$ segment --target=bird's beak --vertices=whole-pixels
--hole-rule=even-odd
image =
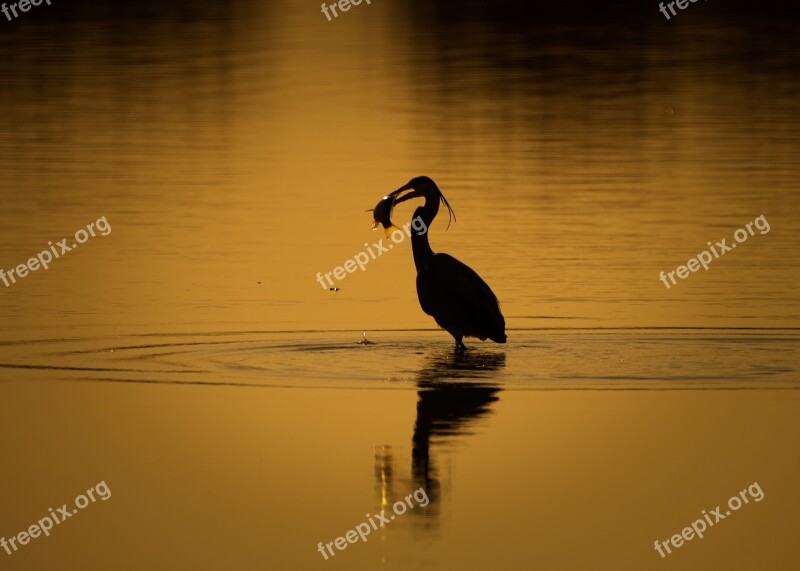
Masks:
[[[395,199],[395,205],[410,199],[423,196],[419,191],[415,190],[410,185],[406,185],[389,194],[392,196],[397,196],[401,193],[412,189],[412,192],[406,194]]]

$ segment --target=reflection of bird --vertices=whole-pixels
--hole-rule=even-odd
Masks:
[[[444,499],[453,488],[452,450],[467,441],[466,437],[481,430],[481,421],[494,413],[492,409],[502,390],[497,378],[505,367],[505,354],[485,352],[480,350],[453,353],[440,349],[428,355],[424,366],[417,374],[418,401],[412,441],[411,480],[406,482],[404,469],[398,469],[403,453],[389,445],[376,446],[374,459],[377,496],[381,509],[388,510],[397,490],[422,488],[431,501],[424,510],[414,510],[410,513],[417,516],[416,526],[429,529],[438,525]]]
[[[501,389],[488,381],[499,371],[505,367],[505,354],[472,352],[466,353],[459,352],[449,357],[443,354],[432,354],[429,362],[418,374],[418,392],[417,415],[413,436],[412,469],[414,480],[427,489],[431,498],[438,496],[438,476],[431,457],[431,443],[436,438],[441,444],[446,439],[469,434],[476,420],[490,413],[492,404],[497,401]]]
[[[414,219],[420,218],[427,231],[411,233],[413,255],[417,273],[416,283],[418,296],[423,311],[433,317],[437,323],[455,338],[457,351],[466,348],[462,341],[463,337],[474,337],[484,340],[488,338],[499,343],[506,343],[505,323],[496,297],[490,288],[476,272],[463,263],[444,253],[434,254],[429,244],[427,230],[438,212],[441,201],[448,209],[449,214],[453,214],[452,209],[433,180],[424,176],[413,179],[407,184],[388,196],[394,197],[405,191],[413,191],[397,198],[395,204],[417,197],[424,197],[426,202],[415,210]]]

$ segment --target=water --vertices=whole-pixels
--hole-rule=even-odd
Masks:
[[[789,436],[797,432],[798,334],[798,49],[791,19],[752,14],[737,4],[696,3],[667,23],[653,5],[543,5],[532,18],[516,3],[374,2],[327,21],[315,5],[238,2],[228,4],[42,5],[13,23],[0,21],[0,126],[0,268],[8,270],[104,216],[112,229],[0,291],[0,422],[8,466],[0,476],[0,537],[11,537],[102,479],[113,494],[3,560],[16,569],[43,569],[62,561],[88,569],[194,568],[501,569],[649,569],[663,564],[653,547],[756,480],[766,496],[668,557],[685,569],[784,567],[798,560],[793,546],[800,471]],[[315,280],[384,237],[370,228],[370,210],[381,196],[423,173],[435,179],[458,215],[448,230],[440,217],[431,227],[431,246],[463,260],[483,276],[500,298],[508,327],[507,346],[467,339],[467,355],[453,354],[452,339],[419,310],[407,240],[326,290]],[[431,500],[326,561],[316,549],[421,487]],[[763,214],[770,226],[668,290],[658,278]],[[396,208],[395,223],[409,220],[413,206]]]

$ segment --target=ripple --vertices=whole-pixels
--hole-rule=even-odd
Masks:
[[[371,331],[369,344],[360,344],[361,332],[267,332],[245,331],[158,335],[154,333],[93,337],[0,342],[0,369],[6,370],[4,381],[34,380],[270,387],[351,387],[413,390],[420,382],[444,380],[450,382],[490,382],[508,389],[588,389],[599,390],[648,389],[795,389],[800,387],[797,365],[800,354],[800,336],[795,330],[591,330],[579,331],[527,330],[512,331],[507,346],[473,341],[464,356],[455,355],[449,338],[440,331]]]

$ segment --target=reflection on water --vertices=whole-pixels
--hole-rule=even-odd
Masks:
[[[492,403],[498,400],[499,387],[491,384],[492,372],[505,367],[505,353],[483,353],[479,351],[469,351],[462,354],[455,352],[451,354],[436,352],[430,357],[430,362],[419,372],[417,413],[413,437],[412,460],[412,473],[415,487],[422,487],[427,490],[435,513],[440,502],[441,482],[435,452],[436,448],[450,446],[453,439],[468,434],[474,421],[488,414]]]
[[[425,529],[437,527],[442,504],[443,476],[436,455],[448,452],[474,429],[476,421],[490,413],[492,404],[499,399],[498,394],[502,390],[493,379],[493,373],[505,367],[505,354],[472,350],[464,352],[437,350],[430,351],[417,375],[418,400],[412,441],[411,462],[411,482],[402,489],[395,485],[396,461],[391,444],[375,446],[375,473],[380,509],[388,512],[391,504],[407,490],[423,488],[431,502],[425,508],[411,511],[417,518],[415,526]],[[453,482],[447,481],[444,489],[450,489]],[[448,478],[452,475],[447,472],[443,477]]]
[[[0,424],[11,468],[0,475],[2,536],[22,530],[44,506],[102,478],[114,489],[115,501],[13,559],[23,569],[52,569],[55,561],[90,561],[99,569],[175,569],[177,553],[187,568],[372,569],[385,556],[387,569],[441,569],[592,568],[647,569],[656,562],[648,544],[729,490],[761,478],[774,499],[686,555],[684,568],[791,566],[792,549],[740,552],[735,547],[775,544],[774,529],[791,529],[800,465],[786,450],[787,435],[797,434],[800,207],[796,186],[800,173],[796,20],[775,3],[763,17],[742,1],[699,2],[667,23],[651,2],[379,1],[329,23],[316,6],[298,2],[108,2],[84,0],[38,8],[12,23],[0,21],[0,269],[14,266],[88,221],[105,215],[115,229],[107,238],[8,288],[0,286]],[[477,343],[463,356],[450,354],[450,338],[419,310],[408,242],[346,278],[338,292],[323,291],[314,279],[377,240],[364,209],[417,174],[433,177],[458,213],[458,223],[431,225],[431,246],[465,261],[493,286],[507,319],[509,342],[503,349]],[[371,542],[323,562],[312,545],[351,526],[376,497],[382,506],[423,486],[432,501]],[[657,277],[760,214],[768,218],[773,231],[668,291]],[[413,209],[401,204],[395,222],[404,223]]]
[[[321,330],[433,327],[418,307],[408,242],[343,280],[337,293],[322,290],[313,276],[336,267],[375,240],[365,208],[415,175],[434,177],[459,216],[447,233],[441,220],[431,228],[432,247],[464,261],[489,282],[503,304],[509,330],[557,324],[578,327],[653,326],[790,327],[797,323],[798,180],[797,52],[790,20],[763,18],[709,2],[691,8],[679,22],[660,22],[658,11],[641,3],[582,5],[573,1],[538,7],[536,18],[526,17],[527,4],[481,1],[384,3],[331,22],[299,3],[164,4],[148,0],[117,6],[88,0],[73,8],[50,6],[0,30],[5,57],[0,59],[0,108],[5,113],[1,131],[0,268],[25,261],[52,239],[104,214],[115,229],[110,238],[0,292],[0,332],[50,337],[91,327],[105,335],[168,331]],[[668,292],[657,273],[677,266],[715,240],[763,213],[774,230]],[[413,205],[396,211],[398,224],[410,218]]]
[[[100,382],[306,388],[317,387],[408,388],[409,384],[434,391],[439,380],[452,384],[483,381],[490,370],[492,382],[507,389],[548,389],[637,390],[797,388],[800,339],[796,330],[721,330],[661,329],[643,330],[601,329],[591,330],[519,330],[500,354],[489,343],[475,343],[462,362],[450,356],[450,342],[444,332],[372,331],[370,345],[360,344],[361,332],[265,332],[251,331],[161,335],[154,334],[108,337],[78,337],[0,342],[0,370],[9,371],[17,381],[57,379]],[[497,354],[513,358],[514,367],[504,367]]]

